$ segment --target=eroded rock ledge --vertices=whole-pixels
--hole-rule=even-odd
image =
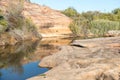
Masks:
[[[79,40],[75,41],[70,45],[72,46],[63,46],[61,47],[61,51],[55,54],[44,58],[39,65],[42,67],[51,67],[52,69],[45,73],[44,76],[41,76],[41,75],[28,79],[29,80],[119,80],[120,66],[120,37],[112,37],[110,38],[99,38],[95,39]]]

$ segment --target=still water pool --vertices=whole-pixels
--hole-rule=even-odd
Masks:
[[[46,57],[44,56],[52,55],[52,54],[57,52],[58,50],[59,52],[59,46],[64,45],[69,45],[67,44],[71,43],[72,39],[58,39],[54,38],[50,39],[46,38],[48,39],[43,39],[39,41],[28,41],[20,43],[15,44],[17,45],[11,46],[1,46],[0,49],[0,80],[25,80],[32,77],[42,74],[47,71],[49,70],[46,68],[40,68],[38,65],[42,58]]]
[[[31,62],[22,66],[22,68],[18,69],[14,68],[16,67],[13,68],[1,69],[0,72],[1,73],[0,80],[24,80],[33,76],[35,76],[43,73],[47,71],[49,69],[45,68],[40,68],[38,65],[39,61],[35,61],[37,62]]]

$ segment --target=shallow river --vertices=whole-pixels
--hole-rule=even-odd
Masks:
[[[45,57],[46,56],[51,55],[58,51],[59,51],[59,46],[64,45],[69,45],[72,41],[72,39],[66,39],[50,38],[46,38],[48,39],[43,39],[39,41],[27,41],[22,43],[18,43],[14,46],[4,46],[0,47],[0,80],[24,80],[31,77],[41,74],[42,74],[47,71],[49,70],[46,68],[40,68],[38,65],[41,59]]]

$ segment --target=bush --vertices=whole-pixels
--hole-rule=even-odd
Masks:
[[[0,25],[5,26],[7,26],[7,21],[5,20],[0,20]]]
[[[0,20],[0,34],[6,31],[7,27],[7,22],[4,20]]]
[[[72,31],[75,36],[82,36],[87,37],[89,26],[88,20],[83,18],[84,17],[79,17],[75,19],[74,20],[70,25],[71,26],[69,26],[71,31]]]
[[[103,20],[93,20],[95,21],[91,21],[90,25],[91,27],[90,28],[90,32],[96,35],[97,36],[105,36],[105,33],[106,35],[108,31],[111,30],[120,30],[120,22],[115,21]]]
[[[77,23],[77,21],[76,23],[75,21],[71,23],[69,27],[72,32],[74,36],[79,36],[81,31],[80,32],[80,28]]]
[[[7,27],[7,22],[4,18],[2,10],[0,8],[0,35],[4,32],[6,31]]]
[[[25,27],[23,27],[23,30],[27,30],[24,32],[31,33],[35,36],[37,37],[41,37],[38,32],[35,25],[31,19],[25,19]]]
[[[102,13],[98,11],[90,11],[81,13],[81,14],[77,12],[74,8],[69,7],[69,8],[64,10],[63,13],[64,14],[69,17],[73,19],[73,23],[71,23],[69,27],[70,27],[71,30],[75,36],[81,36],[81,35],[85,37],[89,35],[87,34],[91,34],[88,36],[96,35],[97,37],[104,36],[105,36],[108,31],[111,30],[120,30],[120,8],[118,8],[114,10],[110,13]]]
[[[78,13],[74,8],[70,7],[66,9],[62,12],[62,13],[69,17],[72,17],[70,18],[77,16],[78,14]]]
[[[24,1],[26,0],[12,0],[14,1],[9,0],[7,11],[6,15],[6,19],[8,23],[8,29],[11,33],[11,35],[15,37],[17,40],[20,39],[29,39],[33,37],[40,37],[35,26],[30,19],[26,19],[22,14],[22,13],[24,6]]]
[[[2,11],[1,9],[0,11],[0,25],[5,26],[7,26],[7,22],[4,18]]]
[[[23,7],[24,2],[23,4],[24,0],[12,0],[14,1],[9,0],[7,11],[6,18],[7,21],[10,29],[21,28],[24,23],[24,18],[21,13],[22,13],[24,5]]]

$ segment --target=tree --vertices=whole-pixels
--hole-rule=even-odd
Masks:
[[[62,12],[66,15],[66,16],[71,17],[71,18],[77,16],[79,14],[74,8],[70,7],[66,9]]]
[[[113,10],[112,13],[115,14],[120,14],[120,8],[117,8]]]

